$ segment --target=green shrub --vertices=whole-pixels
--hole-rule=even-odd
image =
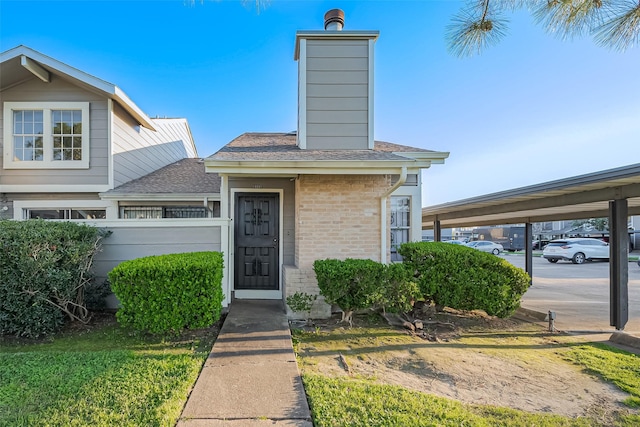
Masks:
[[[92,280],[91,269],[93,257],[99,249],[101,239],[107,234],[95,227],[69,222],[56,222],[40,220],[18,221],[0,220],[0,334],[13,334],[32,338],[54,332],[60,329],[64,322],[65,315],[73,319],[84,320],[89,315],[84,303],[85,286]]]
[[[384,265],[368,259],[347,259],[343,260],[331,259],[314,261],[314,269],[321,295],[323,295],[328,303],[337,305],[343,312],[343,321],[350,322],[354,310],[369,308],[376,302],[380,300],[381,285],[385,273]]]
[[[220,318],[223,298],[222,286],[223,264],[222,254],[218,252],[196,252],[145,257],[123,262],[113,269],[109,274],[112,289],[122,304],[116,315],[118,322],[137,330],[158,334],[177,334],[185,328],[201,328],[210,326]]]
[[[419,287],[412,277],[411,271],[407,269],[405,265],[401,263],[383,265],[384,268],[380,291],[374,294],[380,299],[374,303],[386,312],[397,313],[402,313],[411,311],[413,307],[413,302],[422,296]]]
[[[464,310],[482,309],[488,314],[504,318],[510,316],[519,307],[521,298],[530,285],[530,278],[522,269],[515,267],[505,260],[488,253],[481,252],[471,248],[438,242],[403,243],[398,251],[402,256],[405,264],[414,272],[421,291],[425,298],[433,301],[438,305]]]

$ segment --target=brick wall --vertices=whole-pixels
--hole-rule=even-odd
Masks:
[[[350,175],[331,176],[323,175],[302,175],[296,182],[296,195],[295,266],[283,266],[283,281],[285,297],[299,291],[311,294],[319,294],[312,263],[318,259],[334,258],[341,259],[351,258],[380,260],[381,229],[380,208],[380,197],[391,185],[389,176],[372,176]],[[330,316],[330,308],[320,297],[314,306],[311,317],[321,318]]]

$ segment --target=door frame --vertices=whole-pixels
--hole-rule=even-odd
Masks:
[[[270,188],[239,188],[230,189],[230,216],[231,220],[229,238],[230,287],[234,299],[283,299],[282,278],[283,252],[283,207],[284,189]],[[235,230],[236,212],[235,207],[236,193],[275,193],[279,195],[277,207],[279,211],[278,228],[278,263],[277,267],[278,277],[278,290],[248,290],[244,289],[240,290],[235,290]]]

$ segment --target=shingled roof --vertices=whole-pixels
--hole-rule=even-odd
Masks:
[[[136,194],[216,194],[220,192],[220,178],[218,174],[214,173],[205,173],[205,167],[202,158],[185,158],[157,170],[144,176],[126,183],[102,194],[108,196]]]
[[[375,141],[373,150],[319,150],[301,149],[297,146],[296,133],[243,133],[206,160],[233,161],[339,161],[343,160],[350,161],[380,161],[407,160],[400,153],[437,153],[433,151],[380,141]]]

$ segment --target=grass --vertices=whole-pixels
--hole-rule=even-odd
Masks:
[[[173,340],[132,335],[113,324],[86,332],[62,334],[47,342],[33,343],[0,342],[0,426],[168,426],[175,425],[189,392],[197,377],[215,337],[214,329]]]
[[[568,336],[555,336],[550,340],[546,340],[535,325],[528,327],[526,323],[521,330],[478,330],[471,328],[450,342],[429,345],[400,331],[376,323],[364,327],[342,328],[319,332],[293,331],[294,348],[297,354],[315,427],[336,426],[506,426],[610,426],[628,427],[640,425],[640,417],[633,408],[640,408],[640,357],[606,345],[577,343]],[[335,355],[342,354],[347,360],[355,358],[365,363],[376,360],[383,363],[400,351],[406,351],[414,355],[412,361],[417,363],[417,369],[429,369],[429,363],[419,362],[423,356],[437,354],[440,348],[449,346],[511,359],[516,359],[527,365],[545,366],[550,363],[574,363],[610,382],[631,396],[624,402],[631,410],[612,415],[604,421],[598,412],[585,417],[574,418],[558,415],[535,413],[501,407],[482,405],[472,405],[387,383],[380,374],[366,375],[323,370],[319,365],[328,357],[335,359]]]
[[[344,426],[398,426],[409,427],[436,426],[440,427],[453,426],[493,427],[498,426],[536,426],[540,427],[587,426],[594,425],[585,419],[574,419],[551,415],[530,414],[510,409],[487,406],[466,405],[453,400],[413,391],[397,386],[377,384],[363,380],[352,380],[311,374],[303,376],[303,380],[310,404],[315,427]]]
[[[567,359],[583,367],[588,371],[598,375],[605,380],[612,383],[622,390],[630,394],[630,397],[626,399],[624,403],[628,406],[634,408],[640,408],[640,356],[601,344],[593,344],[583,345],[573,348],[565,355]],[[640,425],[640,418],[638,418],[638,425]]]

